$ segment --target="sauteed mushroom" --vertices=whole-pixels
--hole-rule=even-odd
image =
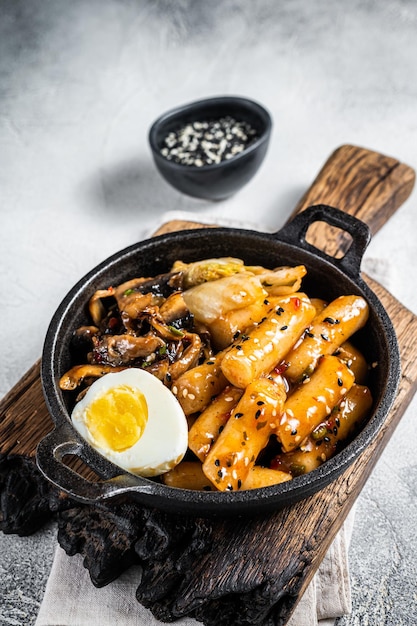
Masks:
[[[92,361],[96,363],[106,363],[107,365],[118,366],[130,363],[136,359],[149,356],[165,345],[165,342],[159,337],[153,334],[148,334],[144,336],[135,336],[131,334],[125,334],[121,335],[106,335],[96,343],[92,355]]]
[[[73,367],[62,376],[59,382],[60,388],[67,391],[75,390],[85,379],[96,379],[108,373],[122,370],[124,367],[117,367],[106,365],[102,366],[98,365],[84,364],[86,365],[77,365]]]

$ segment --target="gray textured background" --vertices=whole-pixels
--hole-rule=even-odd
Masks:
[[[279,228],[330,153],[342,143],[352,143],[380,151],[417,168],[417,4],[414,0],[330,2],[323,0],[281,2],[249,0],[208,1],[58,0],[0,0],[0,291],[2,298],[0,333],[0,396],[6,393],[40,355],[47,324],[60,300],[81,275],[108,255],[148,234],[168,210],[193,212],[194,216],[254,220],[269,230]],[[338,626],[411,626],[417,623],[416,453],[415,400],[407,411],[359,499],[350,556],[353,593],[353,614],[338,621]],[[213,205],[180,195],[160,179],[151,161],[146,135],[152,120],[166,109],[199,97],[232,93],[250,96],[266,104],[274,117],[274,132],[266,161],[251,183],[230,200]],[[56,539],[54,524],[30,538],[0,535],[0,625],[28,625],[34,622],[47,579]],[[366,267],[390,289],[399,300],[417,314],[414,272],[417,224],[416,200],[414,195],[370,244],[365,259]]]

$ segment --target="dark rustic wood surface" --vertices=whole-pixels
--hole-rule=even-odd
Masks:
[[[53,488],[41,477],[34,462],[37,442],[54,426],[44,403],[39,376],[39,363],[35,364],[0,403],[0,528],[5,532],[27,534],[37,529],[54,514],[58,521],[58,541],[68,554],[82,553],[93,583],[97,586],[106,585],[133,563],[142,563],[143,575],[137,590],[137,598],[160,619],[170,621],[182,616],[191,615],[209,625],[284,625],[288,619],[361,490],[417,388],[417,318],[376,282],[365,277],[386,308],[394,324],[400,345],[402,372],[399,394],[382,430],[374,441],[341,477],[315,495],[281,511],[253,519],[214,520],[176,517],[126,501],[122,505],[91,506],[78,504]],[[364,219],[374,234],[410,194],[414,183],[414,171],[394,159],[355,146],[342,146],[330,157],[309,190],[296,208],[296,213],[313,204],[326,202]],[[335,254],[346,246],[347,240],[319,225],[308,239],[318,247]],[[198,223],[175,222],[164,225],[159,232],[198,227]]]

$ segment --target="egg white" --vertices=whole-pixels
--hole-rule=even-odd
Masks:
[[[187,449],[188,443],[188,424],[184,413],[178,401],[168,388],[156,377],[145,370],[134,368],[130,368],[119,372],[107,374],[97,380],[92,384],[83,398],[77,403],[72,412],[71,419],[74,426],[83,438],[99,452],[113,463],[134,474],[146,477],[158,476],[170,470],[181,461]],[[148,419],[143,433],[139,440],[129,448],[122,451],[116,451],[100,446],[90,432],[86,420],[86,410],[93,400],[114,388],[123,385],[137,389],[145,396],[148,406]]]

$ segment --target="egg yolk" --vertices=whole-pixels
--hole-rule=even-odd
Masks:
[[[110,449],[117,452],[121,452],[131,447],[139,440],[143,433],[148,419],[148,408],[145,396],[140,390],[123,385],[109,389],[93,400],[86,410],[85,418],[87,427],[91,435],[100,447]]]

